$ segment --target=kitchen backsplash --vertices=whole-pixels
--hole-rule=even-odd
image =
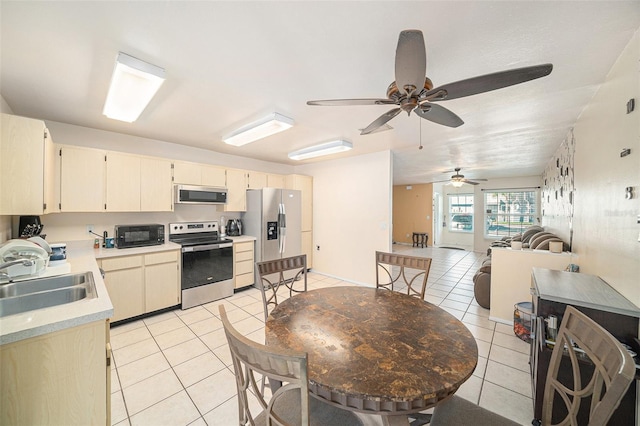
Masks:
[[[180,222],[210,220],[219,220],[222,215],[226,220],[240,218],[240,213],[228,212],[218,212],[214,206],[186,205],[176,205],[174,212],[146,212],[124,213],[63,213],[42,215],[41,220],[44,225],[43,234],[46,234],[47,242],[64,242],[80,240],[92,240],[97,237],[87,232],[87,225],[93,225],[94,232],[100,235],[106,230],[110,236],[114,236],[114,225],[130,224],[160,223],[166,226],[173,222]],[[12,231],[13,238],[17,236],[19,216],[13,216]],[[10,216],[0,216],[1,219]],[[0,239],[2,231],[0,227]],[[0,221],[0,226],[4,222]]]

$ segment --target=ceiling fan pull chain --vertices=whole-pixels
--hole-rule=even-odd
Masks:
[[[422,142],[422,129],[421,131],[422,125],[421,127],[422,122],[423,121],[419,120],[419,140],[420,144],[419,146],[419,150],[421,150],[423,149]]]

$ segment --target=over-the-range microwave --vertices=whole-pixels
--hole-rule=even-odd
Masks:
[[[175,194],[174,203],[193,204],[225,204],[227,201],[227,188],[189,185],[175,185]]]

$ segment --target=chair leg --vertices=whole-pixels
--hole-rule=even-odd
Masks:
[[[419,413],[414,413],[416,414],[412,414],[408,415],[408,416],[410,420],[410,426],[422,426],[430,423],[431,419],[431,414]]]

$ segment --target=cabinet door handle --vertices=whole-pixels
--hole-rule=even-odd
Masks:
[[[106,363],[107,367],[110,367],[111,365],[112,354],[112,350],[110,342],[107,342],[106,345]]]

